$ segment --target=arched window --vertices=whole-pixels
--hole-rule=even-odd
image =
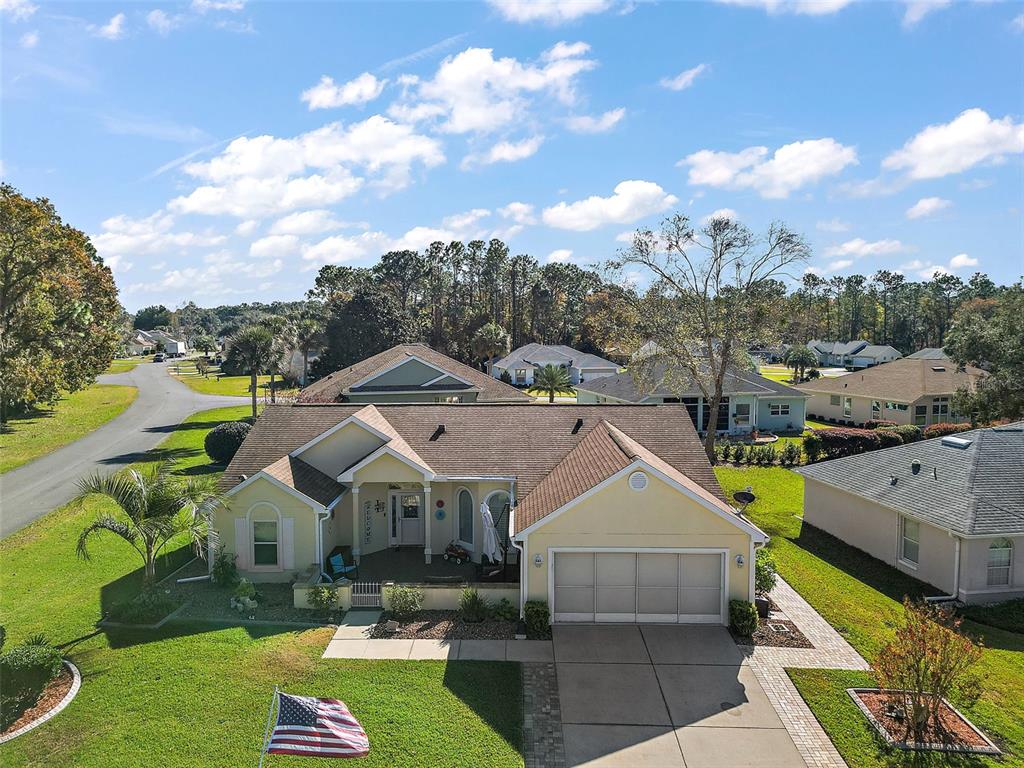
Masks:
[[[988,548],[987,573],[987,586],[1009,586],[1012,566],[1013,544],[1009,539],[1001,538],[993,541]]]
[[[470,548],[474,548],[474,503],[472,495],[468,489],[464,488],[460,488],[457,495],[458,523],[458,537],[460,542]]]

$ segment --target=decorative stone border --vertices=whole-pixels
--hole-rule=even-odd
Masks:
[[[923,743],[902,741],[894,739],[870,711],[857,694],[862,693],[882,693],[882,689],[874,688],[847,688],[847,693],[871,724],[874,729],[889,746],[905,750],[922,750],[997,755],[1002,754],[1001,750],[993,743],[989,737],[976,726],[962,713],[958,710],[946,699],[942,699],[943,703],[961,719],[987,746],[980,747],[976,746],[935,743]],[[901,691],[889,691],[895,693]]]
[[[186,601],[173,611],[165,616],[156,623],[142,624],[127,623],[108,620],[103,619],[97,622],[96,626],[102,628],[137,629],[142,630],[155,630],[161,628],[163,625],[172,620],[188,606],[190,602]]]
[[[54,717],[67,707],[76,696],[81,686],[82,680],[81,675],[77,667],[67,659],[62,659],[62,663],[69,669],[73,676],[73,680],[71,688],[61,701],[52,709],[33,721],[10,733],[0,737],[0,744],[10,741],[36,728]]]

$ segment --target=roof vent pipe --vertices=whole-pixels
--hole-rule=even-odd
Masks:
[[[446,432],[445,425],[439,424],[432,435],[429,439],[431,441],[435,441],[442,435]]]
[[[578,433],[582,427],[584,422],[582,418],[577,418],[571,432],[574,435]]]
[[[921,462],[914,460],[911,465],[912,471],[915,475],[919,473],[921,468]]]

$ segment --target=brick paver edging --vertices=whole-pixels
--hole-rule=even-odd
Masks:
[[[69,659],[63,659],[62,663],[73,675],[72,686],[62,699],[55,707],[29,723],[14,731],[0,737],[0,744],[10,741],[32,730],[50,720],[66,708],[76,696],[81,688],[82,680],[79,670]]]
[[[521,664],[523,687],[523,751],[525,768],[565,768],[565,759],[559,695],[556,671],[553,663],[526,662]]]
[[[810,668],[866,670],[870,667],[855,649],[789,585],[779,577],[776,588],[771,593],[772,599],[813,645],[811,649],[763,647],[746,648],[751,666],[757,677],[804,760],[808,768],[846,768],[845,762],[802,698],[785,670],[789,668]]]

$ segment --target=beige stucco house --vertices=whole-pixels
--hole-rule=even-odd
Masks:
[[[727,623],[729,599],[752,600],[754,551],[767,537],[726,502],[684,407],[671,405],[621,406],[461,404],[298,404],[267,407],[219,481],[228,499],[214,519],[220,545],[236,556],[240,572],[255,580],[292,581],[304,574],[318,575],[331,552],[339,551],[363,568],[370,562],[387,578],[389,563],[407,563],[409,553],[420,553],[418,580],[426,580],[434,567],[449,566],[438,557],[450,541],[458,542],[479,562],[484,548],[484,506],[519,573],[519,604],[529,599],[547,600],[555,621],[646,621]]]
[[[1024,597],[1024,422],[976,430],[806,466],[798,470],[805,478],[805,521],[963,602],[989,602]]]
[[[843,424],[861,425],[870,420],[886,420],[901,424],[912,424],[924,427],[935,423],[968,421],[966,416],[954,412],[952,404],[953,396],[960,387],[973,388],[985,372],[973,367],[960,368],[953,361],[918,358],[904,358],[833,378],[821,378],[796,385],[795,389],[810,396],[806,406],[807,418]]]

